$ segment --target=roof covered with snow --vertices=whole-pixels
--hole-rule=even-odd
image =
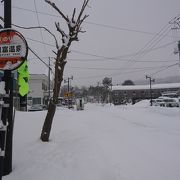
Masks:
[[[147,85],[132,85],[124,86],[122,85],[112,86],[112,90],[140,90],[149,89],[150,85],[149,84]],[[180,88],[180,83],[175,83],[159,84],[153,84],[153,82],[151,86],[153,90],[154,89],[161,89],[176,88]]]

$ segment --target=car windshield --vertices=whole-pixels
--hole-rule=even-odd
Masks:
[[[42,105],[38,104],[34,104],[36,105],[32,105],[31,107],[36,108],[42,108]]]
[[[165,102],[176,102],[172,99],[164,99]]]
[[[157,102],[163,102],[163,100],[158,99]]]

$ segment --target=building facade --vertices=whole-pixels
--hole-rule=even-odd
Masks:
[[[51,81],[49,82],[49,79],[47,75],[43,74],[32,74],[30,75],[29,86],[29,92],[27,96],[28,105],[39,104],[46,104],[48,103],[49,95],[49,93],[51,97],[52,82]],[[50,92],[49,89],[49,84],[50,82]]]
[[[116,86],[112,86],[112,98],[113,102],[115,105],[122,104],[129,102],[135,103],[135,102],[140,100],[153,98],[157,98],[163,94],[163,93],[172,92],[170,93],[174,92],[178,96],[180,96],[180,83],[169,83],[167,84],[152,84],[150,92],[150,85],[132,85],[124,86],[120,85]]]

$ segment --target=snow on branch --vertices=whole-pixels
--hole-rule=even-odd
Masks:
[[[55,22],[55,26],[56,26],[58,32],[61,32],[59,33],[63,36],[62,37],[66,36],[67,38],[67,36],[64,31],[60,28],[60,24]]]
[[[56,3],[54,3],[49,0],[45,0],[45,2],[46,2],[50,5],[60,14],[63,19],[67,22],[69,30],[69,33],[67,34],[60,28],[60,24],[59,23],[55,23],[57,30],[61,34],[62,38],[63,45],[67,46],[73,41],[78,41],[78,32],[83,33],[86,31],[82,31],[82,30],[81,26],[83,22],[88,16],[89,15],[84,15],[84,17],[82,17],[83,14],[85,9],[88,4],[89,0],[84,0],[84,1],[78,16],[77,19],[78,20],[75,20],[76,10],[76,8],[73,9],[73,11],[71,19],[67,16],[65,16],[63,12],[54,4]]]

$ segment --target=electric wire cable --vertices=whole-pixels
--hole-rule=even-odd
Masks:
[[[34,52],[36,51],[32,50],[32,48],[28,47],[28,48],[31,52],[33,54],[37,57],[38,61],[39,60],[46,66],[51,70],[53,69],[45,62],[37,55],[38,54]]]

